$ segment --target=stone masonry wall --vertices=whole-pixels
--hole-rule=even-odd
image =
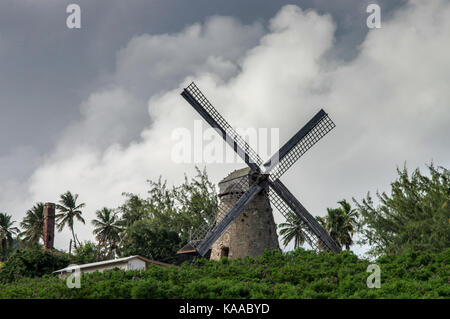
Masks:
[[[211,252],[211,259],[216,260],[226,256],[227,253],[229,258],[236,258],[246,256],[260,256],[266,248],[270,250],[279,249],[278,238],[272,211],[268,197],[265,192],[260,192],[241,214],[230,226],[224,234],[213,244]],[[221,205],[226,205],[230,207],[236,202],[236,198],[230,195],[225,195],[221,197]]]

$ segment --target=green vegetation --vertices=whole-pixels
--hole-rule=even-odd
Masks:
[[[44,214],[44,203],[40,202],[34,205],[33,207],[26,212],[26,216],[20,224],[20,227],[25,230],[19,234],[22,238],[24,245],[29,246],[33,246],[38,244],[41,238],[42,240],[43,238]]]
[[[37,277],[52,273],[54,271],[66,267],[69,263],[69,259],[67,255],[58,251],[52,252],[46,251],[38,246],[27,248],[28,249],[17,249],[8,259],[4,264],[0,271],[0,282],[10,282],[19,280],[20,278],[29,277]]]
[[[13,236],[19,234],[19,229],[12,225],[16,222],[11,220],[12,216],[5,213],[0,213],[0,261],[3,261],[7,259],[13,249],[14,243],[14,238]]]
[[[197,176],[189,180],[185,175],[185,180],[183,184],[170,188],[160,179],[156,182],[148,180],[150,188],[148,192],[149,196],[145,199],[133,194],[125,193],[127,200],[118,210],[122,213],[122,224],[125,229],[130,226],[135,222],[141,220],[147,220],[155,229],[163,229],[177,233],[183,244],[187,243],[191,233],[204,223],[211,223],[214,218],[218,203],[217,195],[213,184],[209,181],[206,171],[200,171],[197,167]]]
[[[214,185],[209,181],[206,171],[200,171],[197,167],[197,176],[189,180],[186,176],[183,184],[169,188],[160,178],[157,182],[148,181],[150,188],[148,192],[149,196],[145,199],[133,194],[126,193],[127,201],[118,209],[122,218],[120,224],[122,225],[121,240],[117,250],[119,256],[139,255],[149,258],[173,263],[178,258],[174,252],[187,243],[193,231],[203,224],[210,224],[214,219],[218,201]]]
[[[61,212],[55,216],[58,223],[57,227],[59,231],[63,230],[65,226],[69,227],[72,233],[74,247],[77,248],[77,238],[74,231],[74,223],[75,219],[85,224],[85,222],[81,215],[82,215],[81,207],[82,209],[85,205],[85,203],[77,204],[78,194],[73,194],[69,191],[61,195],[59,203],[56,208]]]
[[[211,225],[218,202],[214,187],[209,181],[206,172],[198,170],[197,176],[189,181],[186,176],[183,185],[168,188],[161,178],[156,182],[148,181],[150,186],[147,199],[127,192],[125,203],[116,209],[103,208],[96,212],[96,218],[92,222],[97,242],[79,242],[73,228],[75,219],[84,223],[81,210],[85,203],[77,204],[78,195],[67,192],[61,195],[57,218],[59,231],[67,226],[71,232],[75,248],[73,252],[43,251],[40,242],[42,238],[43,204],[38,202],[28,212],[20,225],[23,230],[20,234],[9,214],[0,213],[0,258],[5,263],[0,263],[0,298],[450,298],[450,191],[448,170],[442,167],[435,168],[431,163],[428,176],[422,175],[417,168],[410,176],[406,169],[398,170],[398,178],[391,185],[391,194],[377,193],[378,200],[375,204],[369,194],[353,208],[345,199],[338,202],[338,208],[328,208],[326,217],[316,217],[338,244],[347,250],[337,254],[307,251],[300,248],[306,240],[303,221],[294,214],[279,226],[284,246],[294,241],[295,251],[287,253],[276,251],[267,252],[261,257],[232,260],[224,259],[218,262],[202,259],[167,268],[152,266],[146,271],[112,271],[83,275],[81,289],[69,289],[63,280],[51,275],[53,271],[71,264],[89,263],[121,256],[138,255],[170,263],[178,263],[176,250],[188,242],[192,232],[202,224]],[[369,289],[366,284],[368,260],[360,259],[350,251],[356,232],[360,239],[358,243],[370,246],[369,254],[381,270],[381,289]],[[318,248],[324,247],[319,241]]]
[[[361,243],[370,245],[371,249],[369,253],[374,256],[386,254],[398,254],[408,250],[434,252],[439,252],[450,247],[450,172],[443,167],[435,168],[432,164],[428,166],[430,177],[422,175],[417,168],[409,177],[406,167],[402,170],[398,170],[398,179],[391,184],[391,196],[385,193],[377,194],[380,204],[375,207],[370,194],[360,203],[356,202],[360,216],[360,227],[359,231],[362,237]]]
[[[344,247],[348,250],[350,250],[350,246],[354,243],[352,239],[354,233],[357,226],[357,219],[358,215],[356,210],[352,209],[350,204],[346,200],[342,200],[337,203],[341,206],[337,208],[328,208],[326,217],[315,217],[321,224],[324,228],[336,242],[341,248]]]
[[[286,247],[291,241],[294,241],[294,248],[296,249],[302,246],[305,242],[307,237],[304,231],[305,224],[299,216],[291,211],[290,211],[286,218],[286,221],[278,225],[279,230],[279,234],[282,238],[283,245]]]
[[[64,280],[51,276],[33,279],[25,278],[18,280],[13,284],[0,284],[0,298],[450,298],[450,249],[437,253],[428,253],[406,252],[400,255],[381,257],[376,262],[381,268],[381,288],[369,289],[366,284],[367,277],[371,274],[366,271],[370,261],[361,260],[351,252],[345,251],[339,254],[319,253],[298,249],[291,252],[267,251],[264,255],[257,258],[248,257],[234,260],[211,261],[199,258],[195,263],[168,267],[151,266],[145,271],[128,271],[114,270],[82,275],[80,289],[69,289]]]
[[[120,237],[119,235],[121,231],[120,222],[117,214],[110,209],[104,207],[104,208],[96,212],[97,219],[93,219],[92,223],[95,227],[93,232],[100,245],[107,251],[110,258],[114,258],[117,247],[120,241]]]
[[[180,239],[177,233],[173,231],[169,231],[165,229],[158,229],[148,220],[141,220],[133,223],[129,228],[127,232],[128,236],[121,250],[121,255],[126,256],[135,255],[139,255],[156,260],[167,262],[173,262],[176,256],[176,252],[180,247]]]
[[[96,262],[105,260],[109,259],[110,251],[104,248],[104,246],[90,241],[88,241],[79,244],[75,250],[75,254],[70,256],[71,262],[73,264],[84,264]]]

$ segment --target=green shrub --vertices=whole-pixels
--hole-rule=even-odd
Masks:
[[[66,267],[70,262],[68,258],[65,254],[58,252],[51,252],[43,250],[39,248],[29,248],[16,250],[6,262],[0,271],[0,281],[9,282],[24,277],[37,277],[52,273],[54,271]]]
[[[64,281],[55,276],[45,275],[40,278],[29,278],[16,276],[13,283],[0,283],[0,298],[196,298],[369,298],[450,298],[450,248],[440,253],[432,253],[410,252],[395,256],[384,256],[374,262],[381,268],[381,289],[369,289],[365,283],[369,275],[366,271],[369,261],[360,259],[348,251],[338,254],[316,253],[299,249],[289,253],[267,252],[260,257],[215,261],[200,259],[191,264],[186,263],[181,266],[162,267],[151,265],[144,271],[123,271],[118,269],[81,275],[81,289],[69,289]]]

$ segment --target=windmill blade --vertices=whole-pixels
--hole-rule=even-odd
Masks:
[[[193,81],[187,88],[185,88],[181,94],[194,108],[213,128],[219,131],[222,137],[247,164],[253,171],[260,171],[259,167],[263,162],[259,156],[248,144],[231,126],[212,105],[195,84]]]
[[[282,215],[286,218],[293,212],[300,217],[304,224],[304,229],[307,239],[307,240],[311,247],[318,248],[323,243],[328,250],[337,253],[341,251],[340,247],[319,223],[294,196],[280,180],[273,181],[269,181],[270,188],[269,195],[272,204],[279,210]]]
[[[330,131],[336,126],[323,109],[322,109],[304,126],[289,140],[281,147],[279,151],[272,156],[267,162],[262,165],[266,168],[264,173],[270,173],[272,182],[276,180],[284,174],[301,156]]]
[[[238,200],[234,205],[223,217],[219,216],[220,221],[210,230],[202,241],[198,245],[196,249],[199,254],[203,256],[207,253],[210,248],[228,228],[239,216],[244,209],[248,206],[253,199],[267,184],[267,180],[265,180],[260,183],[254,183]],[[223,209],[224,212],[227,209]]]

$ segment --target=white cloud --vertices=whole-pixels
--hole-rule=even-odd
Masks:
[[[171,133],[177,127],[192,128],[194,119],[200,118],[179,94],[183,86],[193,79],[234,127],[279,127],[282,141],[288,140],[322,105],[338,126],[296,164],[283,178],[291,190],[313,214],[324,215],[326,207],[334,206],[341,198],[362,197],[368,190],[385,189],[395,176],[395,166],[407,161],[410,167],[419,166],[433,158],[439,164],[448,165],[449,151],[447,139],[448,134],[450,92],[445,86],[450,80],[450,66],[446,59],[450,54],[450,23],[446,17],[450,16],[450,3],[442,1],[429,2],[411,1],[409,5],[383,24],[383,28],[370,31],[356,59],[347,63],[324,59],[324,54],[333,47],[335,27],[331,18],[293,6],[285,6],[270,22],[268,30],[258,43],[262,30],[261,25],[244,26],[229,18],[213,17],[204,25],[192,25],[176,35],[144,35],[133,38],[127,46],[118,53],[116,73],[112,75],[114,87],[103,92],[94,92],[82,107],[86,119],[67,131],[58,148],[32,176],[29,189],[32,195],[27,202],[57,200],[57,196],[68,189],[80,194],[80,200],[87,202],[86,220],[93,219],[95,210],[104,206],[115,207],[122,201],[120,194],[124,191],[145,193],[146,179],[161,175],[174,184],[182,180],[184,172],[193,173],[193,165],[173,163],[170,159],[172,146]],[[216,165],[208,165],[208,170],[215,183],[238,165]],[[148,98],[148,113],[145,119],[136,119],[134,110],[142,98]],[[121,137],[131,127],[141,132],[139,138],[129,143],[121,143]],[[77,225],[76,230],[82,239],[89,238],[92,227]],[[66,249],[69,233],[58,235],[58,247]],[[104,142],[101,148],[95,143],[99,139]],[[130,115],[126,106],[131,106]]]

